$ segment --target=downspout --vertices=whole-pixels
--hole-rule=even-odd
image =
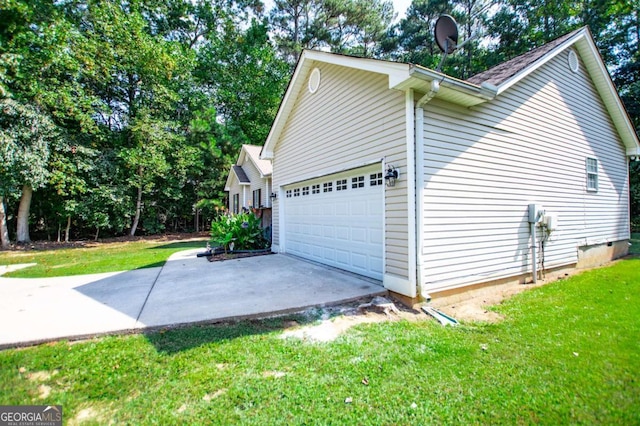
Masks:
[[[266,196],[265,202],[266,200],[265,205],[267,208],[271,208],[272,206],[272,201],[270,195],[271,195],[271,191],[270,184],[271,179],[272,178],[268,177],[264,180],[266,180],[266,191],[265,198]]]
[[[243,185],[243,194],[242,209],[245,209],[247,205],[246,192],[246,185]]]
[[[434,98],[439,91],[440,83],[438,80],[432,80],[429,92],[419,99],[415,106],[416,128],[415,134],[416,144],[416,191],[415,195],[416,199],[416,238],[417,260],[417,269],[416,273],[418,290],[419,295],[428,300],[430,299],[429,295],[424,293],[423,284],[422,270],[424,263],[423,243],[424,233],[424,208],[423,210],[424,197],[424,106]]]

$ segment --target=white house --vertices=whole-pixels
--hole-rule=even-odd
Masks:
[[[273,187],[278,196],[273,206],[273,251],[289,253],[380,280],[387,289],[410,298],[436,294],[471,285],[510,280],[529,281],[540,273],[594,263],[627,254],[629,234],[628,161],[640,156],[640,144],[588,29],[583,28],[465,81],[420,66],[306,50],[302,53],[260,157],[273,162]],[[393,186],[384,177],[399,172]]]
[[[225,189],[229,194],[229,209],[231,213],[238,213],[245,209],[271,208],[271,200],[270,196],[272,187],[271,183],[272,167],[271,161],[260,159],[261,146],[250,145],[244,144],[241,149],[236,164],[231,167],[226,183]]]

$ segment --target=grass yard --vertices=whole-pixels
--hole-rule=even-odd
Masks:
[[[122,271],[158,266],[162,266],[170,255],[179,251],[194,248],[204,248],[207,240],[197,241],[174,242],[155,240],[110,243],[104,243],[94,246],[64,249],[46,250],[12,251],[0,252],[0,265],[8,265],[24,263],[38,263],[35,266],[5,274],[4,277],[27,278],[39,278]]]
[[[633,258],[525,292],[494,309],[506,318],[498,323],[466,323],[456,328],[442,328],[432,320],[388,322],[358,326],[330,343],[310,343],[293,338],[281,339],[282,329],[292,317],[172,330],[145,335],[110,337],[74,344],[62,342],[38,347],[0,352],[0,401],[4,404],[62,404],[66,421],[100,424],[109,422],[131,424],[352,424],[356,425],[405,424],[640,424],[640,258]]]

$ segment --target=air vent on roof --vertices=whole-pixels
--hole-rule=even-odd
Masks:
[[[318,90],[320,83],[320,71],[318,68],[314,68],[311,73],[309,78],[308,85],[309,92],[312,94],[316,92]]]
[[[575,51],[571,50],[568,55],[568,60],[569,68],[570,68],[572,72],[577,73],[579,69],[579,61],[577,55]]]

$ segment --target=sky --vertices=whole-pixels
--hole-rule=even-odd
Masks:
[[[402,18],[406,15],[406,11],[410,5],[412,0],[392,0],[395,10],[398,15],[396,20],[400,20]],[[273,0],[264,0],[264,2],[267,12],[272,8],[274,3]]]

